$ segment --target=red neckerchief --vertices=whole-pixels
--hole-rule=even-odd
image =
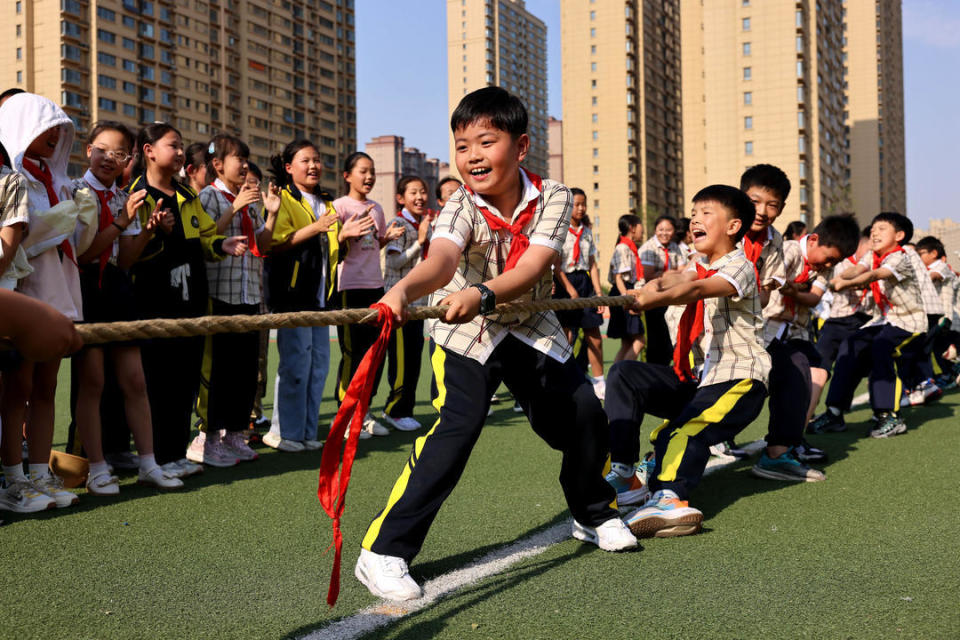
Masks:
[[[573,226],[569,226],[569,232],[576,238],[574,245],[572,258],[569,266],[574,266],[579,262],[581,254],[580,242],[585,228],[585,225],[581,223],[579,229],[579,233],[575,230]]]
[[[668,246],[661,246],[665,255],[665,259],[664,272],[668,271],[670,267],[670,259]]]
[[[885,316],[889,310],[893,305],[882,291],[879,280],[875,280],[869,284],[869,290],[882,315]],[[884,260],[889,256],[898,252],[903,252],[903,247],[899,246],[889,251],[881,256],[873,251],[873,257],[872,268],[875,270],[879,268]],[[868,290],[864,289],[860,299],[861,304],[866,295]]]
[[[325,511],[333,520],[333,544],[335,553],[327,599],[328,604],[333,607],[339,595],[342,540],[340,522],[344,507],[345,496],[349,482],[363,420],[368,411],[376,373],[382,363],[394,326],[394,317],[392,311],[385,304],[377,303],[370,307],[378,312],[377,321],[380,325],[380,333],[375,343],[369,348],[350,382],[342,403],[331,425],[323,452],[318,477],[318,497]],[[339,445],[349,424],[350,430],[341,461]]]
[[[101,233],[113,224],[114,220],[112,212],[109,207],[109,201],[116,195],[110,190],[98,190],[88,182],[87,184],[90,188],[96,194],[99,201],[99,225],[98,229]],[[103,275],[112,253],[112,244],[103,250],[99,256],[99,269],[98,288],[102,288]]]
[[[618,243],[626,245],[632,252],[635,258],[635,282],[640,280],[643,274],[642,265],[640,260],[637,246],[628,236],[620,236]]]
[[[262,258],[265,256],[259,250],[255,239],[252,219],[248,213],[249,204],[237,212],[241,217],[241,232],[247,239],[248,248],[254,256]],[[231,205],[235,202],[236,196],[227,190],[215,186]]]
[[[677,340],[673,355],[674,364],[673,369],[681,381],[689,381],[694,380],[689,361],[689,354],[692,346],[704,331],[704,301],[701,299],[687,304],[682,314],[678,329]],[[717,273],[717,270],[708,270],[699,263],[695,263],[698,280],[707,278]]]
[[[420,224],[423,220],[419,221],[404,208],[401,211],[401,217],[402,217],[413,226],[416,231],[419,232]],[[424,243],[422,246],[421,259],[425,260],[427,258],[430,241],[429,234],[425,239]]]
[[[854,255],[850,255],[852,256],[848,256],[847,259],[848,261],[855,265],[859,263]]]
[[[42,162],[37,166],[31,161],[26,161],[21,164],[25,170],[44,185],[51,208],[59,203],[59,199],[53,186],[53,182],[52,175],[47,164]],[[59,246],[62,251],[76,266],[77,262],[68,236]]]
[[[806,257],[801,254],[802,262],[803,266],[801,272],[793,281],[796,284],[804,284],[810,281],[811,275],[811,270],[810,265]],[[789,312],[794,316],[796,312],[796,300],[792,297],[788,296],[784,296],[784,304],[785,310]],[[806,242],[806,236],[803,236],[799,242]]]
[[[523,233],[523,229],[532,219],[541,198],[537,197],[530,200],[525,207],[516,217],[516,222],[509,223],[501,217],[494,214],[486,207],[476,205],[493,231],[506,230],[513,238],[503,271],[503,273],[512,269],[529,246],[529,238]],[[542,181],[541,177],[521,167],[534,187],[542,194]],[[471,196],[475,195],[472,189],[464,183],[464,187]]]
[[[769,230],[765,229],[762,231],[757,232],[750,230],[743,236],[743,249],[746,257],[753,265],[758,286],[761,284],[757,264],[763,249],[769,238]],[[765,237],[761,240],[760,233]]]

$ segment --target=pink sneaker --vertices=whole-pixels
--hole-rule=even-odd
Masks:
[[[225,432],[223,436],[222,441],[228,452],[232,454],[240,461],[252,461],[258,459],[258,455],[248,444],[245,440],[241,432]]]
[[[236,465],[239,461],[236,455],[225,446],[219,435],[201,432],[193,441],[187,451],[186,456],[188,460],[196,463],[218,467],[231,467]]]

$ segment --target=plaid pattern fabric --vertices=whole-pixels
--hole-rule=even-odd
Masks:
[[[655,271],[655,277],[662,275],[665,270],[666,262],[666,258],[663,245],[654,236],[649,239],[638,248],[639,257],[642,265],[645,266],[653,267]],[[669,254],[670,270],[687,264],[686,257],[682,255],[677,243],[671,242],[666,247]]]
[[[829,317],[833,319],[847,317],[859,312],[873,315],[875,311],[873,299],[869,294],[863,297],[863,289],[847,289],[842,291],[832,293],[832,298]],[[838,277],[857,264],[852,262],[848,259],[844,259],[833,268],[831,279]]]
[[[957,305],[958,288],[960,288],[960,280],[947,263],[941,260],[937,260],[928,267],[928,273],[937,273],[941,275],[942,279],[933,283],[935,288],[938,290],[944,314],[950,320],[955,330],[960,322]]]
[[[763,320],[757,284],[753,266],[746,258],[742,250],[738,248],[711,264],[706,264],[706,258],[701,258],[701,264],[709,270],[716,270],[714,277],[720,277],[730,282],[737,291],[737,295],[720,298],[708,298],[704,300],[704,333],[692,347],[695,369],[699,369],[701,387],[733,380],[752,379],[767,384],[771,363],[770,357],[764,348],[762,337]]]
[[[562,270],[566,273],[570,273],[576,271],[589,271],[591,256],[595,262],[599,254],[593,237],[592,230],[584,225],[581,225],[582,230],[582,234],[580,238],[580,254],[579,259],[575,264],[571,264],[576,237],[572,232],[568,232],[564,240],[561,256]]]
[[[811,308],[797,303],[793,304],[793,309],[788,309],[786,298],[776,289],[771,291],[767,306],[763,308],[764,326],[764,341],[768,346],[775,338],[810,340],[810,329]],[[783,263],[787,282],[793,282],[803,271],[804,250],[800,243],[794,240],[788,240],[783,242]],[[804,290],[808,291],[816,287],[822,292],[828,289],[827,279],[821,274],[811,273],[811,277]]]
[[[110,190],[114,194],[107,203],[114,220],[117,220],[122,213],[130,194],[123,190],[115,188]],[[82,189],[97,190],[106,190],[102,184],[88,171],[83,179],[73,180],[73,194]],[[133,220],[120,235],[120,237],[138,236],[142,229],[138,215]],[[109,262],[115,266],[118,266],[119,246],[119,237],[113,242]],[[91,194],[98,206],[98,216],[96,224],[99,224],[99,213],[100,201],[96,194]]]
[[[388,291],[422,261],[422,247],[418,242],[418,232],[411,223],[399,214],[390,224],[394,226],[401,226],[404,230],[404,234],[388,243],[385,248],[385,259],[384,278],[385,290]],[[412,306],[424,306],[427,302],[429,296],[425,296],[409,304]],[[428,240],[432,234],[431,230],[427,230]]]
[[[434,223],[433,240],[448,239],[458,245],[464,253],[460,266],[449,284],[431,295],[431,304],[437,304],[446,296],[466,288],[472,284],[485,282],[501,274],[509,251],[512,236],[502,231],[493,231],[479,210],[474,196],[461,189],[450,198]],[[494,314],[476,317],[469,323],[452,325],[433,320],[427,322],[431,335],[437,344],[454,352],[484,363],[499,343],[509,334],[556,360],[564,362],[572,352],[553,311],[530,314]],[[539,194],[521,171],[525,188],[524,197],[511,219],[533,198],[539,199],[534,215],[524,230],[532,245],[546,246],[560,254],[569,225],[573,198],[565,185],[545,179]],[[516,301],[542,300],[551,298],[552,278],[550,270],[546,271],[530,291]],[[495,208],[483,202],[494,214],[498,213]]]
[[[907,253],[903,251],[889,254],[881,263],[880,268],[890,270],[894,277],[879,281],[881,290],[892,305],[885,315],[874,305],[874,317],[863,328],[885,324],[890,324],[911,333],[922,333],[927,331],[928,325],[926,314],[923,308],[918,275]],[[873,252],[867,252],[859,263],[873,270]],[[868,289],[867,296],[872,296]]]
[[[756,266],[762,288],[772,289],[781,286],[787,281],[784,263],[783,248],[783,235],[770,225],[767,229],[767,239],[764,243]],[[743,249],[742,242],[736,246]]]
[[[254,256],[249,249],[243,256],[227,256],[219,262],[207,262],[206,268],[211,297],[229,304],[258,304],[262,301],[263,259]],[[210,185],[200,191],[199,200],[204,210],[215,222],[232,209],[232,205],[217,187]],[[258,234],[264,225],[260,204],[249,205],[248,212],[253,223],[254,232]],[[227,237],[242,235],[241,226],[241,215],[233,216],[223,235]]]
[[[26,183],[22,175],[13,171],[5,165],[0,165],[0,227],[8,226],[19,223],[27,224],[29,220]]]
[[[627,245],[623,244],[618,244],[615,249],[611,258],[608,276],[608,281],[614,288],[616,285],[615,275],[620,274],[628,288],[643,283],[643,274],[636,274],[636,259],[633,253]],[[611,295],[617,295],[612,290]]]
[[[908,255],[916,273],[920,288],[922,305],[925,313],[929,315],[934,314],[941,315],[945,312],[939,294],[930,277],[926,266],[915,250],[911,247],[904,247],[904,252]]]

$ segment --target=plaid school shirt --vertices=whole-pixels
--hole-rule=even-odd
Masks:
[[[735,295],[718,298],[708,298],[704,300],[704,332],[692,347],[691,352],[694,356],[695,374],[699,368],[700,387],[734,380],[753,379],[767,385],[771,364],[770,357],[763,345],[763,317],[754,267],[741,250],[737,248],[711,264],[707,264],[705,257],[700,258],[700,264],[708,269],[718,271],[712,277],[720,277],[731,283],[736,291]],[[687,269],[695,272],[695,262]]]
[[[772,290],[767,305],[763,308],[764,326],[764,344],[768,345],[776,339],[797,339],[810,341],[811,308],[794,301],[791,309],[786,297],[777,290]],[[792,282],[802,273],[806,252],[806,235],[800,241],[788,240],[783,243],[784,268],[787,281]],[[800,287],[804,292],[818,289],[821,293],[827,290],[829,284],[824,276],[811,271],[808,282]]]
[[[905,251],[899,251],[886,256],[880,264],[880,268],[892,271],[893,277],[878,281],[880,289],[889,301],[891,307],[884,312],[878,306],[874,306],[874,317],[861,328],[889,324],[911,333],[923,333],[927,331],[928,325],[926,314],[923,307],[918,275],[914,265]],[[874,252],[870,251],[864,255],[859,263],[870,270],[874,270],[873,263]],[[869,286],[865,291],[865,296],[872,297],[872,292]]]
[[[26,185],[23,176],[4,165],[0,165],[0,228],[20,224],[28,225],[29,215]],[[0,274],[0,281],[4,281],[4,288],[13,288],[17,280],[32,272],[25,253],[22,247],[18,247],[15,255],[5,272]]]
[[[259,305],[263,299],[262,287],[263,273],[263,259],[253,255],[251,245],[242,256],[226,256],[223,260],[215,262],[207,262],[206,268],[211,297],[228,304],[237,305]],[[231,211],[233,205],[222,192],[228,190],[225,184],[219,179],[199,192],[199,200],[205,211],[215,222]],[[261,207],[257,204],[252,204],[246,209],[252,221],[255,235],[259,234],[264,228],[264,220],[262,216]],[[233,216],[223,234],[227,237],[242,235],[241,224],[241,216],[239,212]]]
[[[388,226],[399,226],[403,228],[404,234],[388,243],[385,248],[384,286],[386,291],[390,290],[418,264],[423,260],[423,247],[418,240],[418,231],[411,221],[412,215],[404,208]],[[424,306],[428,300],[428,295],[410,303],[411,306]],[[427,242],[432,238],[432,229],[427,229]]]
[[[775,289],[786,283],[787,279],[783,251],[784,240],[781,233],[770,225],[767,229],[767,238],[764,242],[756,264],[757,272],[762,288]],[[737,247],[743,248],[742,241]]]
[[[938,259],[927,267],[928,273],[939,273],[942,279],[932,282],[939,295],[944,314],[951,322],[952,326],[956,330],[960,321],[958,314],[957,303],[958,288],[960,288],[960,280],[947,263]]]
[[[687,264],[687,260],[676,243],[671,241],[665,248],[654,235],[638,248],[641,266],[654,267],[655,277],[660,277],[668,268],[672,270]],[[667,265],[667,253],[669,253],[669,265]]]
[[[91,171],[87,170],[83,178],[73,181],[73,194],[82,189],[88,189],[92,191],[105,191],[112,194],[106,202],[113,220],[117,220],[123,212],[129,195],[125,190],[119,189],[114,185],[108,188],[101,183]],[[130,237],[139,235],[142,229],[139,216],[135,216],[133,220],[119,235],[112,245],[109,263],[118,267],[119,245],[119,237]],[[102,205],[98,197],[94,194],[98,207],[98,217],[95,224],[99,225],[99,210]]]
[[[851,316],[856,313],[865,313],[872,316],[875,312],[873,298],[869,293],[864,297],[863,290],[850,288],[838,292],[833,290],[829,316],[830,319],[837,319]],[[857,265],[856,258],[850,257],[842,260],[833,268],[830,280],[839,277],[851,268]]]
[[[614,289],[611,291],[611,295],[620,295],[616,290],[616,281],[615,276],[619,273],[628,289],[644,284],[643,273],[637,274],[636,263],[636,257],[627,245],[622,243],[617,245],[611,257],[610,265],[608,273],[608,281]]]
[[[574,248],[578,238],[571,228],[567,234],[564,241],[561,254],[562,269],[564,273],[571,273],[575,271],[589,271],[591,257],[595,262],[599,254],[590,228],[585,225],[581,224],[582,233],[579,240],[580,254],[577,261],[573,263]]]
[[[920,288],[922,305],[925,313],[929,315],[942,315],[944,310],[939,293],[933,283],[926,266],[923,262],[918,253],[912,247],[906,246],[903,250],[908,256],[915,270]]]
[[[431,295],[431,304],[436,305],[448,295],[461,291],[476,283],[483,283],[501,274],[510,248],[512,237],[508,232],[492,230],[477,206],[486,206],[495,216],[500,214],[478,194],[472,195],[462,188],[451,196],[436,220],[433,230],[433,240],[448,239],[463,251],[460,265],[449,283]],[[438,345],[484,364],[498,344],[509,335],[560,362],[566,361],[572,350],[553,311],[535,313],[479,315],[469,322],[461,324],[447,324],[437,320],[427,320],[431,336]],[[523,195],[517,209],[510,215],[512,221],[531,200],[537,199],[534,215],[524,230],[532,246],[545,246],[560,254],[569,225],[572,208],[572,197],[568,187],[547,179],[542,180],[542,192],[537,190],[522,170]],[[530,291],[518,298],[517,302],[551,299],[552,273],[547,268]]]

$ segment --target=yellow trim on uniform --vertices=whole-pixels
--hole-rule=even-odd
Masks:
[[[391,389],[391,398],[384,411],[389,415],[394,406],[398,403],[401,397],[401,393],[404,383],[405,360],[403,327],[398,327],[395,331],[394,337],[395,343],[395,354],[396,358],[395,367],[396,376]]]
[[[683,424],[670,438],[658,478],[661,482],[670,482],[676,480],[677,472],[684,455],[689,438],[698,434],[709,425],[721,422],[734,408],[739,400],[753,389],[755,382],[751,379],[743,379],[723,394],[714,404],[706,409],[699,415]]]
[[[383,522],[388,513],[404,494],[412,471],[423,450],[426,441],[435,431],[440,421],[439,416],[437,421],[427,433],[417,438],[414,444],[414,448],[399,477],[392,489],[385,507],[370,525],[360,545],[370,551],[378,536]],[[432,363],[438,391],[437,397],[433,402],[434,407],[440,412],[446,399],[446,391],[444,378],[445,362],[445,352],[437,346],[432,357]]]
[[[901,403],[902,391],[902,381],[899,372],[899,368],[897,364],[899,359],[902,355],[902,348],[919,336],[924,335],[920,333],[914,333],[896,346],[892,353],[894,361],[895,384],[894,397],[894,412],[899,412]]]
[[[295,288],[297,280],[299,269],[300,261],[295,262],[293,267],[290,285],[289,285],[291,289]]]
[[[197,396],[196,409],[196,413],[200,422],[199,427],[200,431],[206,433],[210,426],[209,421],[209,403],[213,353],[213,335],[206,335],[204,341],[204,347],[201,366],[199,391]],[[212,316],[212,299],[208,299],[207,308],[207,314]]]
[[[578,327],[576,330],[577,332],[574,339],[574,343],[572,347],[574,358],[579,358],[584,342],[583,337],[583,333]]]
[[[670,422],[669,420],[664,420],[661,424],[652,431],[649,438],[651,443],[655,443],[656,440],[659,434]]]
[[[609,453],[606,457],[602,473],[604,478],[608,476],[612,469],[611,459],[611,455]],[[610,502],[608,506],[614,510],[618,510],[618,505],[617,500],[615,495],[614,499]]]

